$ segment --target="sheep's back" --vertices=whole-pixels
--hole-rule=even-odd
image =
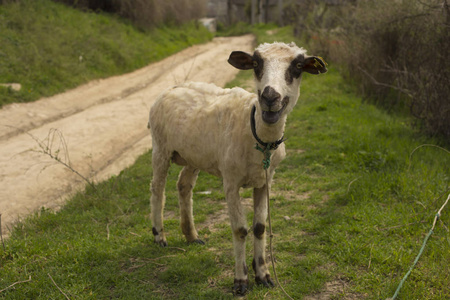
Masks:
[[[224,89],[218,87],[213,84],[192,82],[173,87],[163,93],[151,108],[149,122],[152,132],[152,138],[154,146],[163,147],[169,152],[177,151],[189,164],[219,176],[222,162],[232,154],[233,145],[239,144],[239,147],[251,140],[251,133],[249,119],[251,109],[257,100],[257,96],[240,88]]]

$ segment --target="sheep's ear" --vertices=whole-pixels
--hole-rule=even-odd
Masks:
[[[324,59],[318,56],[312,56],[310,57],[306,57],[304,62],[303,69],[305,71],[312,74],[317,74],[326,73],[327,71],[326,64],[327,66],[327,64]]]
[[[230,55],[228,61],[231,65],[238,69],[244,70],[248,70],[253,68],[253,58],[250,54],[240,51],[233,51]]]

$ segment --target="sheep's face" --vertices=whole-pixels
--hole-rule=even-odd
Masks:
[[[306,55],[306,50],[298,47],[293,43],[288,44],[280,43],[275,43],[271,44],[263,44],[258,47],[252,55],[239,51],[232,52],[229,58],[228,62],[235,67],[242,70],[253,69],[260,108],[263,121],[268,124],[275,124],[292,110],[296,103],[299,95],[299,89],[302,73],[307,72],[313,74],[318,74],[327,72],[325,64],[322,58]]]

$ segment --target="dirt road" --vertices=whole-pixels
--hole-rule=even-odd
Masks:
[[[13,221],[42,207],[55,208],[62,204],[69,195],[79,189],[84,187],[85,183],[81,178],[43,152],[48,151],[73,167],[84,176],[100,181],[106,179],[132,164],[136,158],[151,147],[151,139],[147,126],[149,109],[159,93],[172,85],[187,81],[198,81],[211,82],[223,86],[235,76],[238,71],[227,64],[227,59],[232,50],[252,51],[253,36],[229,38],[217,38],[206,44],[194,46],[164,60],[131,73],[102,80],[97,80],[64,93],[32,103],[9,105],[0,110],[0,211],[4,236]]]

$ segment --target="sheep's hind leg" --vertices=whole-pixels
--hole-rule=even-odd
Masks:
[[[170,155],[166,155],[165,153],[154,148],[152,155],[153,174],[153,178],[151,184],[151,196],[150,200],[151,206],[151,212],[152,232],[155,238],[155,242],[164,247],[168,246],[164,232],[163,225],[163,212],[165,204],[165,189],[167,174],[170,164]]]
[[[253,222],[254,244],[254,258],[252,262],[252,266],[255,272],[255,280],[257,284],[263,285],[266,287],[275,286],[271,279],[268,267],[265,260],[266,260],[265,250],[266,246],[266,235],[267,203],[266,187],[265,186],[262,188],[255,188],[253,196],[254,198],[254,215]]]
[[[182,231],[185,236],[187,241],[192,243],[205,244],[200,238],[199,240],[198,234],[195,228],[193,217],[193,206],[192,191],[195,185],[199,172],[199,170],[191,166],[187,165],[182,170],[179,175],[177,185],[179,196],[180,215],[181,221],[181,227]]]

